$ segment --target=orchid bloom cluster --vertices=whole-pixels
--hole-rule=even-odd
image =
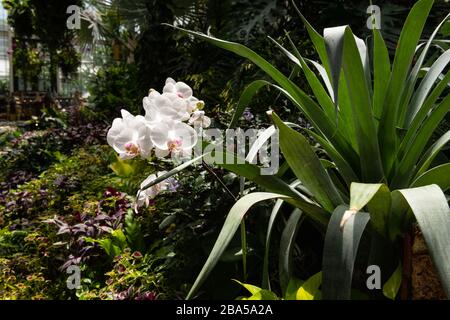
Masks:
[[[203,110],[204,102],[193,96],[193,91],[187,84],[168,78],[161,93],[151,88],[148,96],[143,98],[143,105],[145,112],[145,116],[140,115],[134,116],[125,110],[121,110],[122,118],[115,118],[108,132],[107,137],[108,144],[117,152],[122,159],[129,159],[139,156],[147,159],[152,153],[152,149],[157,157],[165,157],[171,154],[172,158],[189,156],[197,142],[197,133],[196,128],[206,128],[210,126],[211,122],[210,118],[206,116]]]
[[[119,155],[120,159],[129,159],[139,156],[145,159],[149,158],[153,152],[156,157],[165,157],[170,155],[173,159],[177,159],[190,156],[193,148],[197,142],[199,129],[210,127],[211,119],[203,112],[204,102],[193,96],[193,91],[187,84],[167,78],[162,93],[150,88],[148,96],[143,98],[144,116],[140,115],[134,116],[125,110],[121,110],[121,118],[115,118],[107,134],[107,142]],[[144,190],[143,188],[166,172],[159,172],[148,177],[141,183],[141,191],[137,192],[136,208],[149,205],[153,199],[161,192],[166,191],[173,192],[178,188],[179,184],[174,178],[169,178]]]

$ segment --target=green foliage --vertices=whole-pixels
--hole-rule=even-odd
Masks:
[[[285,294],[283,300],[321,300],[321,293],[319,289],[321,285],[322,281],[322,272],[318,272],[309,278],[305,281],[301,281],[295,278],[291,278],[290,280]],[[262,289],[256,286],[239,282],[240,281],[235,280],[252,294],[251,296],[246,298],[241,297],[237,299],[244,300],[281,300],[276,294],[269,290]]]
[[[0,199],[0,216],[1,236],[0,256],[16,273],[16,277],[6,281],[5,287],[14,289],[2,291],[0,297],[22,299],[58,299],[77,298],[74,291],[68,290],[65,283],[67,275],[60,268],[67,262],[76,261],[78,250],[84,247],[93,246],[85,256],[90,258],[81,263],[83,277],[82,284],[85,291],[79,292],[79,299],[98,298],[120,299],[125,296],[134,299],[154,297],[174,297],[186,294],[194,273],[193,267],[198,266],[211,240],[211,232],[215,231],[225,213],[226,207],[231,201],[215,180],[196,169],[190,174],[179,177],[180,187],[177,194],[162,195],[148,208],[135,213],[131,210],[125,210],[123,220],[118,220],[118,224],[106,228],[107,232],[85,239],[82,233],[75,235],[66,232],[72,227],[82,231],[98,218],[114,215],[125,204],[129,207],[129,195],[121,194],[120,199],[111,195],[110,186],[134,196],[144,176],[167,167],[167,163],[158,161],[153,162],[138,160],[126,162],[132,169],[124,174],[117,164],[118,160],[110,147],[88,139],[70,124],[66,129],[48,129],[43,131],[27,132],[16,141],[5,133],[4,160],[1,174],[5,177],[12,176],[16,182],[5,178]],[[105,274],[117,267],[113,257],[126,255],[131,251],[146,257],[141,265],[137,266],[142,274],[138,278],[133,269],[136,263],[130,263],[131,277],[116,272],[107,284]],[[42,273],[43,280],[38,287],[27,283],[26,276],[36,274],[36,278],[41,276],[38,272]],[[34,262],[23,273],[19,273],[20,265],[16,262],[18,258]],[[236,175],[228,174],[225,180],[230,186],[236,179]],[[20,175],[18,169],[34,172],[32,176]],[[60,229],[47,222],[56,220],[62,223]],[[166,279],[156,284],[149,280],[154,274],[157,279]],[[224,203],[223,211],[217,210],[216,203]],[[91,126],[88,130],[97,135],[96,131]],[[42,154],[48,159],[44,163]],[[151,260],[151,269],[147,264]],[[6,132],[14,132],[14,128]],[[216,219],[208,219],[214,215]],[[120,285],[114,281],[121,281]]]
[[[44,64],[44,62],[40,53],[36,48],[25,46],[21,47],[21,43],[16,42],[15,45],[16,47],[13,52],[13,63],[16,68],[17,72],[22,75],[25,81],[31,81],[35,80],[39,75]]]
[[[383,294],[388,298],[394,301],[396,297],[401,284],[402,274],[402,265],[400,262],[394,272],[388,280],[383,286]]]
[[[416,178],[434,166],[433,160],[450,139],[446,132],[434,144],[429,140],[450,107],[450,101],[444,90],[449,79],[438,79],[438,75],[449,62],[446,52],[432,56],[430,63],[432,67],[419,74],[431,50],[431,44],[447,17],[425,43],[421,52],[416,50],[427,17],[433,4],[432,0],[420,0],[411,10],[401,33],[391,70],[385,45],[377,30],[373,31],[374,46],[373,53],[373,80],[365,42],[354,36],[349,26],[325,29],[323,38],[308,24],[308,31],[322,61],[322,78],[333,86],[325,89],[315,75],[309,72],[297,48],[291,54],[287,49],[282,50],[293,63],[302,68],[314,94],[312,99],[294,82],[266,60],[245,46],[192,31],[183,31],[251,60],[277,83],[275,87],[303,112],[315,129],[306,131],[322,146],[334,166],[324,167],[302,135],[289,128],[272,112],[272,119],[279,130],[281,150],[292,171],[304,187],[298,192],[312,203],[316,203],[331,215],[330,222],[317,219],[317,212],[293,202],[294,196],[286,193],[286,199],[323,226],[328,224],[323,255],[323,295],[330,299],[337,298],[350,299],[352,275],[359,242],[367,225],[382,235],[394,251],[402,235],[416,219],[406,215],[407,209],[411,209],[424,233],[430,250],[444,286],[448,294],[450,279],[445,268],[448,264],[447,233],[449,208],[442,190],[436,185],[409,189]],[[194,294],[213,266],[212,261],[216,261],[228,245],[228,240],[220,236],[188,297]],[[256,182],[272,192],[276,184],[261,181],[261,177],[250,173],[250,169],[224,165],[222,166]],[[376,261],[385,273],[392,274],[387,261]],[[343,199],[350,199],[350,209],[341,206]],[[231,225],[227,220],[221,232],[228,233]],[[345,188],[333,178],[336,174],[341,181],[347,181]],[[447,184],[439,180],[429,179],[428,183]],[[236,205],[250,198],[250,194],[238,201]],[[227,219],[234,219],[233,208]],[[389,78],[387,86],[379,84]],[[373,185],[380,191],[371,192]],[[384,182],[380,186],[369,183]],[[398,194],[408,201],[399,200]],[[390,217],[383,221],[382,215]],[[363,209],[369,213],[357,212]]]
[[[248,284],[242,283],[236,280],[234,280],[246,289],[251,293],[251,296],[246,298],[243,297],[239,299],[242,300],[279,300],[279,298],[272,292],[268,290],[262,289],[258,287]]]
[[[59,65],[65,74],[76,72],[80,62],[80,58],[73,46],[72,41],[74,37],[74,31],[67,28],[66,25],[67,15],[66,10],[71,5],[75,5],[82,6],[82,1],[77,1],[67,0],[52,2],[41,0],[3,0],[3,6],[8,12],[8,22],[14,30],[15,37],[20,38],[20,47],[18,53],[14,52],[14,56],[15,62],[19,62],[15,67],[20,69],[24,75],[33,78],[34,83],[42,65],[44,52],[48,53],[50,58],[48,62],[51,78],[52,89],[56,88],[56,69]],[[32,69],[28,70],[31,65]],[[40,56],[38,60],[37,55]]]
[[[81,288],[77,290],[77,297],[81,300],[103,299],[108,300],[147,300],[162,299],[166,298],[166,293],[161,293],[161,287],[165,284],[164,273],[164,265],[160,265],[158,261],[160,257],[150,254],[143,255],[139,252],[133,252],[126,248],[122,254],[114,259],[114,266],[112,270],[106,273],[107,278],[104,285],[87,278],[83,280]]]
[[[142,102],[138,93],[136,85],[138,81],[137,76],[137,71],[135,65],[125,64],[101,67],[89,87],[91,109],[95,112],[97,117],[110,117],[120,113],[120,109],[125,108],[133,113],[138,113],[141,107]]]
[[[132,210],[129,210],[125,217],[125,231],[127,243],[130,248],[136,251],[144,252],[145,248],[145,244],[141,226],[139,222],[135,218]]]

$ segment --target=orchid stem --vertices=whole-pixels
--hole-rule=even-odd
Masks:
[[[226,185],[217,175],[206,163],[203,159],[202,161],[202,164],[205,169],[212,175],[216,178],[216,179],[221,185],[226,192],[236,201],[238,200],[236,196],[230,191]]]

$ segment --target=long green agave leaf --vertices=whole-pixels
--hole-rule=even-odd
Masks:
[[[299,133],[285,125],[275,113],[272,113],[272,118],[279,131],[280,147],[282,152],[296,176],[312,193],[317,201],[327,210],[332,211],[338,205],[343,203],[342,199],[333,183],[314,152],[311,148],[308,141]]]
[[[341,26],[337,27],[329,28],[324,29],[324,38],[328,59],[330,65],[331,81],[333,86],[333,90],[334,94],[333,100],[337,105],[339,89],[338,89],[341,70],[342,64],[343,48],[344,40],[344,33],[346,26]]]
[[[285,200],[280,199],[279,198],[272,209],[269,219],[266,235],[265,248],[263,264],[263,269],[262,288],[270,290],[271,289],[269,275],[269,255],[270,245],[273,228],[275,224],[276,219]],[[294,188],[301,184],[300,180],[296,180],[290,184],[290,187]]]
[[[295,9],[299,15],[305,26],[312,42],[319,56],[323,66],[324,66],[327,71],[327,74],[330,75],[330,71],[328,57],[326,50],[325,43],[323,37],[318,33],[301,13],[297,6],[296,5],[294,0],[292,0],[293,5]]]
[[[371,223],[374,229],[381,235],[388,236],[389,218],[391,210],[391,198],[389,188],[384,184],[351,183],[350,192],[350,211],[348,214],[357,214],[357,212],[361,210],[367,205],[368,206],[371,219]],[[345,219],[349,219],[347,215],[341,223],[341,224],[345,223]]]
[[[313,60],[309,59],[305,59],[306,62],[310,63],[316,68],[320,75],[326,87],[330,97],[334,97],[334,93],[332,85],[324,67],[317,62]]]
[[[241,44],[223,40],[200,33],[173,26],[168,24],[164,24],[186,33],[207,41],[219,47],[237,54],[250,60],[268,74],[272,79],[278,83],[281,87],[277,87],[284,94],[303,112],[316,129],[331,141],[341,153],[345,154],[347,158],[356,161],[357,156],[351,146],[341,134],[335,130],[335,123],[327,117],[324,111],[309,96],[271,64],[252,50]]]
[[[391,69],[389,55],[387,48],[379,30],[374,28],[373,33],[373,42],[374,40],[373,54],[374,85],[373,102],[373,114],[376,119],[380,120],[383,110],[383,105],[387,90],[390,76]]]
[[[329,219],[329,213],[324,209],[313,202],[297,191],[279,178],[273,175],[261,175],[259,166],[254,165],[246,162],[244,163],[239,163],[235,160],[234,163],[222,163],[217,165],[231,171],[252,181],[268,191],[284,195],[288,197],[286,201],[296,207],[300,208],[306,214],[321,226],[326,226]],[[220,157],[222,153],[218,153]]]
[[[402,195],[409,205],[413,213],[416,218],[423,235],[432,259],[440,277],[446,295],[450,298],[450,236],[450,210],[445,196],[441,189],[436,185],[430,185],[416,188],[399,190],[398,192]]]
[[[285,54],[285,55],[303,70],[303,71],[310,86],[313,91],[314,95],[321,106],[327,115],[331,120],[335,120],[336,114],[334,104],[330,97],[315,74],[314,74],[298,51],[296,52],[296,56],[292,54],[275,40],[273,38],[269,37]]]
[[[339,130],[345,137],[354,150],[359,154],[359,145],[357,139],[353,109],[351,101],[350,94],[344,73],[345,72],[341,72],[341,76],[339,86],[339,100],[338,102],[340,119],[339,117]],[[351,165],[360,178],[361,176],[360,159],[358,155],[357,161]]]
[[[347,26],[337,26],[339,27],[325,28],[324,31],[324,39],[329,62],[334,95],[333,101],[337,104],[339,91],[338,87],[340,83],[340,76],[343,63],[344,50],[344,45],[345,31],[350,28]],[[360,56],[363,67],[366,84],[368,87],[370,84],[370,74],[366,44],[363,40],[353,35],[358,50],[358,54],[352,57]]]
[[[281,236],[279,252],[279,274],[280,284],[283,293],[285,293],[289,280],[293,274],[293,259],[292,255],[295,244],[295,239],[303,217],[302,211],[298,209],[294,209],[294,210],[289,217]]]
[[[343,65],[353,112],[354,125],[356,132],[363,180],[369,182],[378,182],[382,180],[384,176],[379,147],[376,128],[372,112],[370,93],[367,85],[365,73],[362,61],[358,57],[358,50],[354,35],[348,26],[345,30],[345,37],[343,60]]]
[[[447,191],[450,187],[450,163],[446,163],[435,167],[425,172],[413,181],[411,187],[417,187],[424,186],[432,184],[436,184],[440,187],[443,192]]]
[[[352,182],[358,182],[359,178],[353,169],[344,157],[335,149],[333,145],[321,137],[310,130],[306,130],[323,148],[336,165],[338,170],[349,187]]]
[[[399,165],[397,172],[392,181],[393,188],[402,188],[406,186],[414,176],[416,165],[434,131],[450,109],[450,95],[448,95],[431,113],[417,133],[415,139],[410,142],[410,145]],[[431,161],[419,164],[417,168],[420,168],[418,174],[420,174],[427,169]],[[434,159],[435,153],[433,153],[434,156],[430,160]],[[443,141],[445,141],[445,134],[444,136]],[[423,164],[426,166],[422,169]]]
[[[449,130],[437,140],[430,147],[424,154],[419,162],[417,166],[420,169],[417,171],[417,175],[420,175],[426,171],[429,167],[437,155],[441,150],[450,140],[450,130]]]
[[[347,82],[348,100],[343,104],[339,104],[341,112],[345,121],[342,131],[346,131],[346,137],[356,136],[359,152],[362,176],[365,181],[377,182],[383,179],[383,171],[377,138],[376,124],[375,124],[372,113],[372,100],[370,96],[370,84],[367,77],[368,72],[367,51],[364,41],[354,36],[349,27],[340,27],[328,28],[324,30],[324,37],[330,64],[334,94],[334,101],[338,101],[340,93],[345,93],[339,87],[341,84],[341,68],[344,67],[345,77]],[[351,105],[351,112],[349,115],[349,107]],[[354,59],[359,56],[361,59]],[[351,138],[348,142],[352,143]]]
[[[389,176],[395,160],[398,143],[398,139],[396,129],[400,100],[405,89],[405,85],[414,55],[416,47],[423,29],[427,17],[431,9],[433,2],[432,0],[421,0],[415,3],[408,16],[400,35],[393,64],[391,77],[389,83],[378,133],[381,150],[381,154],[383,161],[385,175]]]
[[[398,159],[400,159],[404,156],[406,148],[407,148],[413,143],[415,136],[422,125],[424,120],[428,115],[429,111],[434,107],[436,102],[439,98],[446,88],[450,80],[450,70],[446,75],[438,84],[429,95],[418,111],[408,129],[406,134],[402,140],[399,150],[398,155]]]
[[[247,212],[255,203],[267,200],[279,198],[287,199],[287,197],[281,194],[256,192],[257,193],[251,193],[238,200],[231,209],[227,217],[216,241],[207,260],[190,290],[187,296],[187,299],[192,298],[197,292],[219,260],[226,248],[233,238],[235,233],[239,227],[244,216]]]
[[[413,94],[416,82],[418,78],[419,73],[427,56],[429,49],[433,42],[435,37],[438,33],[441,28],[449,18],[450,14],[447,15],[439,24],[435,29],[426,43],[421,53],[409,75],[406,85],[406,89],[400,111],[400,118],[399,124],[402,124],[404,122],[405,116],[410,110],[410,107],[408,107],[409,100]],[[406,122],[405,127],[409,126]]]
[[[364,230],[370,218],[368,213],[362,212],[351,216],[342,228],[340,224],[344,215],[349,207],[342,205],[336,208],[330,220],[325,238],[322,265],[323,265],[322,272],[322,297],[326,300],[346,300],[350,299],[352,278],[354,265],[360,240]]]
[[[447,50],[436,60],[427,72],[424,78],[421,82],[414,95],[411,103],[410,108],[405,121],[405,127],[409,127],[409,126],[423,104],[427,97],[434,84],[441,74],[444,69],[446,68],[450,61],[450,50]]]

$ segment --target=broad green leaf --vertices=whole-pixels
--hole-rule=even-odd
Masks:
[[[401,32],[392,68],[392,72],[385,101],[381,120],[378,133],[385,175],[389,176],[395,160],[395,152],[398,146],[398,140],[396,130],[398,112],[401,96],[405,89],[405,85],[407,78],[415,52],[415,49],[419,40],[427,17],[433,4],[433,0],[421,0],[415,3],[408,16]]]
[[[291,214],[282,233],[280,242],[279,255],[279,271],[280,285],[282,289],[282,292],[286,292],[286,290],[289,280],[293,274],[292,268],[293,264],[292,254],[298,229],[300,226],[303,216],[301,210],[295,209]]]
[[[406,187],[413,176],[415,172],[413,171],[427,144],[433,133],[441,122],[442,120],[450,109],[450,94],[433,110],[430,115],[424,122],[421,128],[418,132],[414,140],[411,140],[409,148],[406,149],[405,155],[400,162],[397,172],[392,181],[393,188],[399,188]],[[423,173],[431,162],[426,161],[426,162],[418,164],[419,171],[418,174]],[[428,159],[430,160],[434,159],[434,157]],[[421,167],[425,164],[424,168]]]
[[[325,28],[324,31],[324,39],[329,62],[334,95],[334,99],[333,100],[337,106],[339,90],[341,69],[343,65],[345,36],[346,31],[350,28],[346,26],[337,26],[339,27]],[[366,46],[363,40],[353,35],[353,39],[357,48],[357,55],[353,56],[354,57],[360,56],[363,68],[363,73],[367,87],[371,83],[368,65],[368,59]]]
[[[334,97],[334,92],[329,78],[328,77],[326,69],[321,65],[317,62],[313,60],[309,59],[305,59],[305,61],[310,63],[316,68],[320,75],[326,87],[330,97]]]
[[[373,55],[374,84],[373,105],[373,114],[376,119],[380,119],[382,114],[383,109],[383,105],[388,85],[388,80],[390,76],[390,63],[389,54],[387,48],[379,30],[374,28],[373,33],[374,42]]]
[[[356,42],[353,34],[349,28],[345,28],[345,33],[343,63],[344,71],[352,107],[354,123],[356,132],[363,180],[369,182],[380,182],[384,176],[379,147],[376,128],[372,112],[372,103],[369,90],[367,85],[365,73],[361,59],[358,59],[359,54]]]
[[[395,296],[396,297],[401,284],[402,278],[402,265],[403,264],[399,263],[396,269],[389,279],[388,280],[383,286],[383,295],[392,300],[395,300]]]
[[[256,286],[249,284],[243,283],[235,279],[232,280],[243,286],[246,289],[253,295],[257,294],[258,292],[262,290],[262,289]]]
[[[271,292],[272,291],[262,289],[256,286],[240,282],[237,280],[233,280],[238,283],[249,291],[252,295],[249,297],[245,298],[241,298],[241,300],[279,300],[275,293]]]
[[[338,89],[341,70],[342,64],[343,48],[344,42],[344,34],[346,26],[338,26],[340,27],[326,28],[324,30],[324,41],[330,67],[331,79],[334,95],[333,100],[337,105],[339,89]]]
[[[420,108],[417,114],[415,115],[413,120],[409,127],[405,136],[402,141],[398,154],[399,159],[404,156],[405,151],[413,142],[417,133],[421,127],[429,112],[434,106],[441,94],[447,86],[447,85],[450,80],[450,72],[448,72],[445,77],[441,80],[432,92],[428,97]]]
[[[140,223],[134,217],[133,210],[130,208],[125,216],[125,222],[124,226],[126,234],[127,242],[132,249],[138,251],[143,252],[145,249],[145,242],[143,234]]]
[[[322,36],[318,33],[301,13],[297,6],[296,5],[294,0],[292,2],[303,23],[304,23],[311,40],[314,45],[319,56],[323,66],[324,66],[327,71],[328,74],[330,74],[329,63],[324,40]]]
[[[342,199],[333,183],[306,139],[299,133],[285,125],[275,113],[272,113],[272,118],[279,131],[280,147],[282,152],[296,176],[312,193],[318,202],[327,210],[331,212],[335,206],[343,203]]]
[[[363,207],[367,205],[375,196],[379,192],[385,192],[389,193],[389,189],[383,184],[378,184],[356,183],[352,183],[350,190],[350,210],[360,211]]]
[[[423,235],[432,259],[439,275],[445,292],[448,298],[450,298],[450,236],[450,210],[445,196],[441,189],[436,185],[430,185],[417,188],[398,190],[407,202],[416,218]]]
[[[428,95],[436,81],[449,63],[450,61],[450,50],[447,50],[436,60],[427,72],[424,78],[421,82],[414,95],[412,98],[406,118],[405,123],[405,127],[409,127],[409,126],[420,109],[423,105]]]
[[[411,187],[417,187],[424,186],[432,184],[437,184],[445,193],[450,187],[450,163],[446,163],[435,167],[427,171],[421,175],[412,183]]]
[[[286,300],[296,300],[296,297],[298,289],[301,287],[304,282],[304,281],[294,277],[291,277],[291,278],[288,283],[288,284],[284,298]]]
[[[317,295],[319,292],[319,288],[322,282],[322,272],[318,272],[305,281],[303,285],[298,289],[296,296],[296,300],[315,300],[316,297],[317,299]]]
[[[236,231],[239,227],[244,216],[251,207],[258,202],[278,198],[282,198],[286,199],[286,196],[280,194],[256,192],[255,193],[251,193],[238,200],[231,209],[227,217],[216,241],[211,251],[207,260],[190,290],[187,296],[187,299],[191,299],[206,279],[219,260],[221,256],[233,238]]]
[[[359,214],[357,212],[363,209],[367,205],[369,209],[371,219],[371,223],[375,229],[382,235],[387,235],[388,230],[386,228],[388,224],[388,219],[391,208],[391,199],[390,192],[387,186],[383,184],[352,183],[350,189],[350,209],[348,213],[344,215],[344,219],[341,223],[341,226],[350,216],[350,214]]]
[[[336,165],[338,170],[349,187],[352,182],[357,182],[360,180],[356,174],[353,169],[344,157],[341,156],[332,144],[327,141],[310,130],[306,130],[321,146],[326,152]]]
[[[117,161],[113,163],[109,166],[117,176],[122,177],[127,177],[131,176],[134,172],[135,171],[133,166],[128,162],[130,161],[120,159],[116,154]]]
[[[360,212],[350,217],[341,229],[340,223],[348,207],[340,204],[335,210],[330,220],[325,238],[322,265],[322,297],[326,300],[348,300],[351,296],[351,287],[354,264],[360,240],[364,230],[370,218],[368,213],[364,212]]]
[[[409,111],[407,106],[411,97],[413,93],[418,76],[432,43],[434,39],[438,32],[450,16],[450,14],[448,14],[435,29],[426,43],[421,53],[409,75],[407,80],[406,87],[404,94],[403,103],[401,106],[399,124],[401,124],[404,122],[405,116]],[[411,120],[411,117],[406,123],[405,127],[407,127]],[[419,86],[418,92],[422,91]],[[423,80],[421,86],[422,88]]]
[[[341,117],[339,119],[338,129],[345,137],[348,142],[358,155],[359,153],[359,145],[357,139],[353,109],[352,105],[349,91],[345,76],[342,71],[339,86],[339,113]],[[357,173],[359,177],[361,176],[360,159],[359,155],[356,159],[350,159],[347,155],[340,152],[352,166],[353,170]]]
[[[450,140],[450,130],[449,130],[437,140],[435,142],[424,154],[419,162],[417,166],[420,169],[417,171],[417,175],[420,175],[426,171],[429,167],[434,159],[441,150]]]
[[[254,63],[271,77],[275,81],[281,86],[274,86],[291,100],[305,115],[315,128],[323,134],[329,140],[334,144],[337,150],[353,161],[357,156],[344,136],[335,130],[335,122],[328,118],[323,110],[318,106],[316,102],[312,99],[292,81],[267,61],[252,50],[241,44],[223,40],[200,33],[165,24],[176,29],[209,42],[219,47],[237,54],[248,59]]]
[[[126,237],[122,230],[120,229],[116,229],[111,232],[111,237],[119,244],[123,246],[126,246],[127,242]]]
[[[335,111],[335,107],[333,102],[320,82],[315,74],[314,74],[306,63],[303,57],[297,51],[295,56],[288,51],[275,40],[269,37],[285,54],[291,60],[302,69],[310,86],[313,91],[314,95],[319,103],[322,107],[325,112],[330,119],[335,119],[337,115]]]
[[[261,175],[259,166],[247,163],[239,164],[236,160],[234,164],[227,163],[217,164],[221,167],[231,171],[254,182],[268,191],[281,194],[287,196],[286,202],[287,202],[303,210],[304,213],[322,226],[326,226],[329,218],[329,213],[325,210],[308,199],[279,178],[272,175]]]

